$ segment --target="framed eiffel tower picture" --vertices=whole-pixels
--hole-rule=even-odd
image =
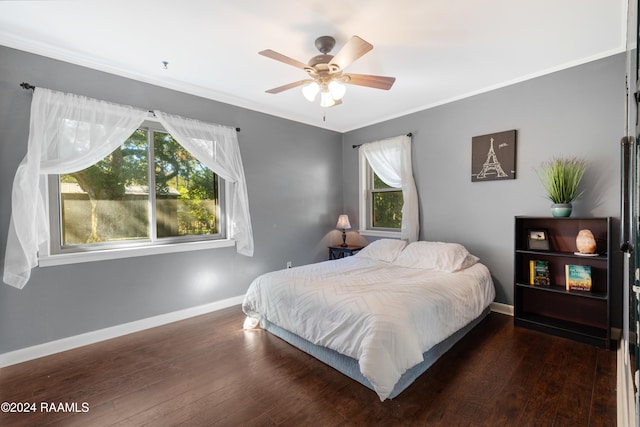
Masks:
[[[516,179],[516,129],[502,132],[479,136],[472,137],[472,147],[471,178],[472,182],[512,179]]]

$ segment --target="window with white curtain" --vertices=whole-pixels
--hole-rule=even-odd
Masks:
[[[359,202],[360,234],[371,236],[388,237],[405,239],[410,242],[417,240],[419,231],[418,216],[418,205],[417,192],[412,173],[411,156],[411,139],[408,134],[364,144],[359,147],[359,184],[360,198]]]
[[[394,232],[400,233],[402,222],[402,211],[403,203],[402,190],[388,185],[374,172],[365,157],[363,167],[365,176],[362,181],[366,186],[363,190],[363,194],[367,195],[363,199],[363,211],[365,218],[366,230],[372,230]]]
[[[11,196],[12,209],[6,245],[3,280],[8,285],[22,289],[30,279],[32,269],[41,266],[236,245],[236,253],[252,257],[254,248],[246,181],[235,128],[203,122],[155,111],[153,122],[161,124],[162,128],[139,129],[151,117],[147,110],[42,88],[35,88],[32,101],[27,153],[16,171]],[[135,247],[116,247],[133,243]]]
[[[51,254],[58,254],[164,244],[212,240],[225,238],[224,180],[199,161],[158,124],[146,123],[144,127],[139,128],[119,147],[105,157],[89,167],[77,172],[49,176],[49,191],[51,226]]]

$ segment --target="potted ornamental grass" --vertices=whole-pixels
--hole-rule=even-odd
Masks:
[[[582,196],[583,192],[579,188],[580,183],[586,169],[587,164],[584,160],[574,157],[555,157],[541,164],[540,168],[536,171],[541,182],[546,192],[546,197],[552,202],[551,209],[553,217],[567,217],[571,215],[572,209],[572,202]]]

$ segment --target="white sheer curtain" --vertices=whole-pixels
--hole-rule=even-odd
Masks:
[[[32,268],[37,265],[37,253],[40,245],[49,242],[49,232],[47,212],[40,187],[41,175],[71,173],[81,170],[99,161],[118,147],[139,127],[147,115],[147,111],[75,95],[62,93],[36,87],[32,99],[28,152],[18,167],[12,188],[12,211],[5,256],[3,282],[22,289],[29,279]]]
[[[247,256],[253,256],[254,246],[245,176],[235,129],[171,115],[159,111],[155,111],[156,116],[169,133],[194,156],[226,181],[231,183],[231,191],[226,196],[227,203],[226,208],[227,217],[229,222],[229,237],[236,240],[237,252]]]
[[[412,242],[418,240],[419,228],[418,203],[417,192],[412,172],[411,153],[411,138],[405,135],[364,144],[360,147],[370,166],[382,181],[391,187],[402,189],[404,203],[402,213],[401,238]]]
[[[48,244],[50,239],[47,210],[41,189],[42,175],[74,173],[91,166],[119,147],[142,123],[148,115],[148,111],[36,87],[32,100],[29,137],[27,154],[17,169],[12,189],[12,212],[7,242],[3,276],[3,281],[9,285],[22,289],[30,278],[32,268],[38,265],[38,250],[41,245]],[[246,184],[235,129],[195,121],[158,112],[158,117],[169,132],[198,159],[231,184],[232,189],[227,196],[227,213],[230,224],[230,237],[236,240],[237,252],[251,257],[254,250]]]

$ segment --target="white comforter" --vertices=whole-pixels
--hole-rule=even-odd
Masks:
[[[422,354],[476,318],[494,300],[495,292],[488,269],[480,263],[461,271],[453,273],[399,267],[385,262],[355,257],[347,258],[267,273],[255,279],[244,297],[243,310],[248,316],[259,321],[265,320],[296,334],[315,344],[327,347],[358,361],[361,372],[371,383],[381,400],[386,399],[403,373],[411,367],[423,361]]]

